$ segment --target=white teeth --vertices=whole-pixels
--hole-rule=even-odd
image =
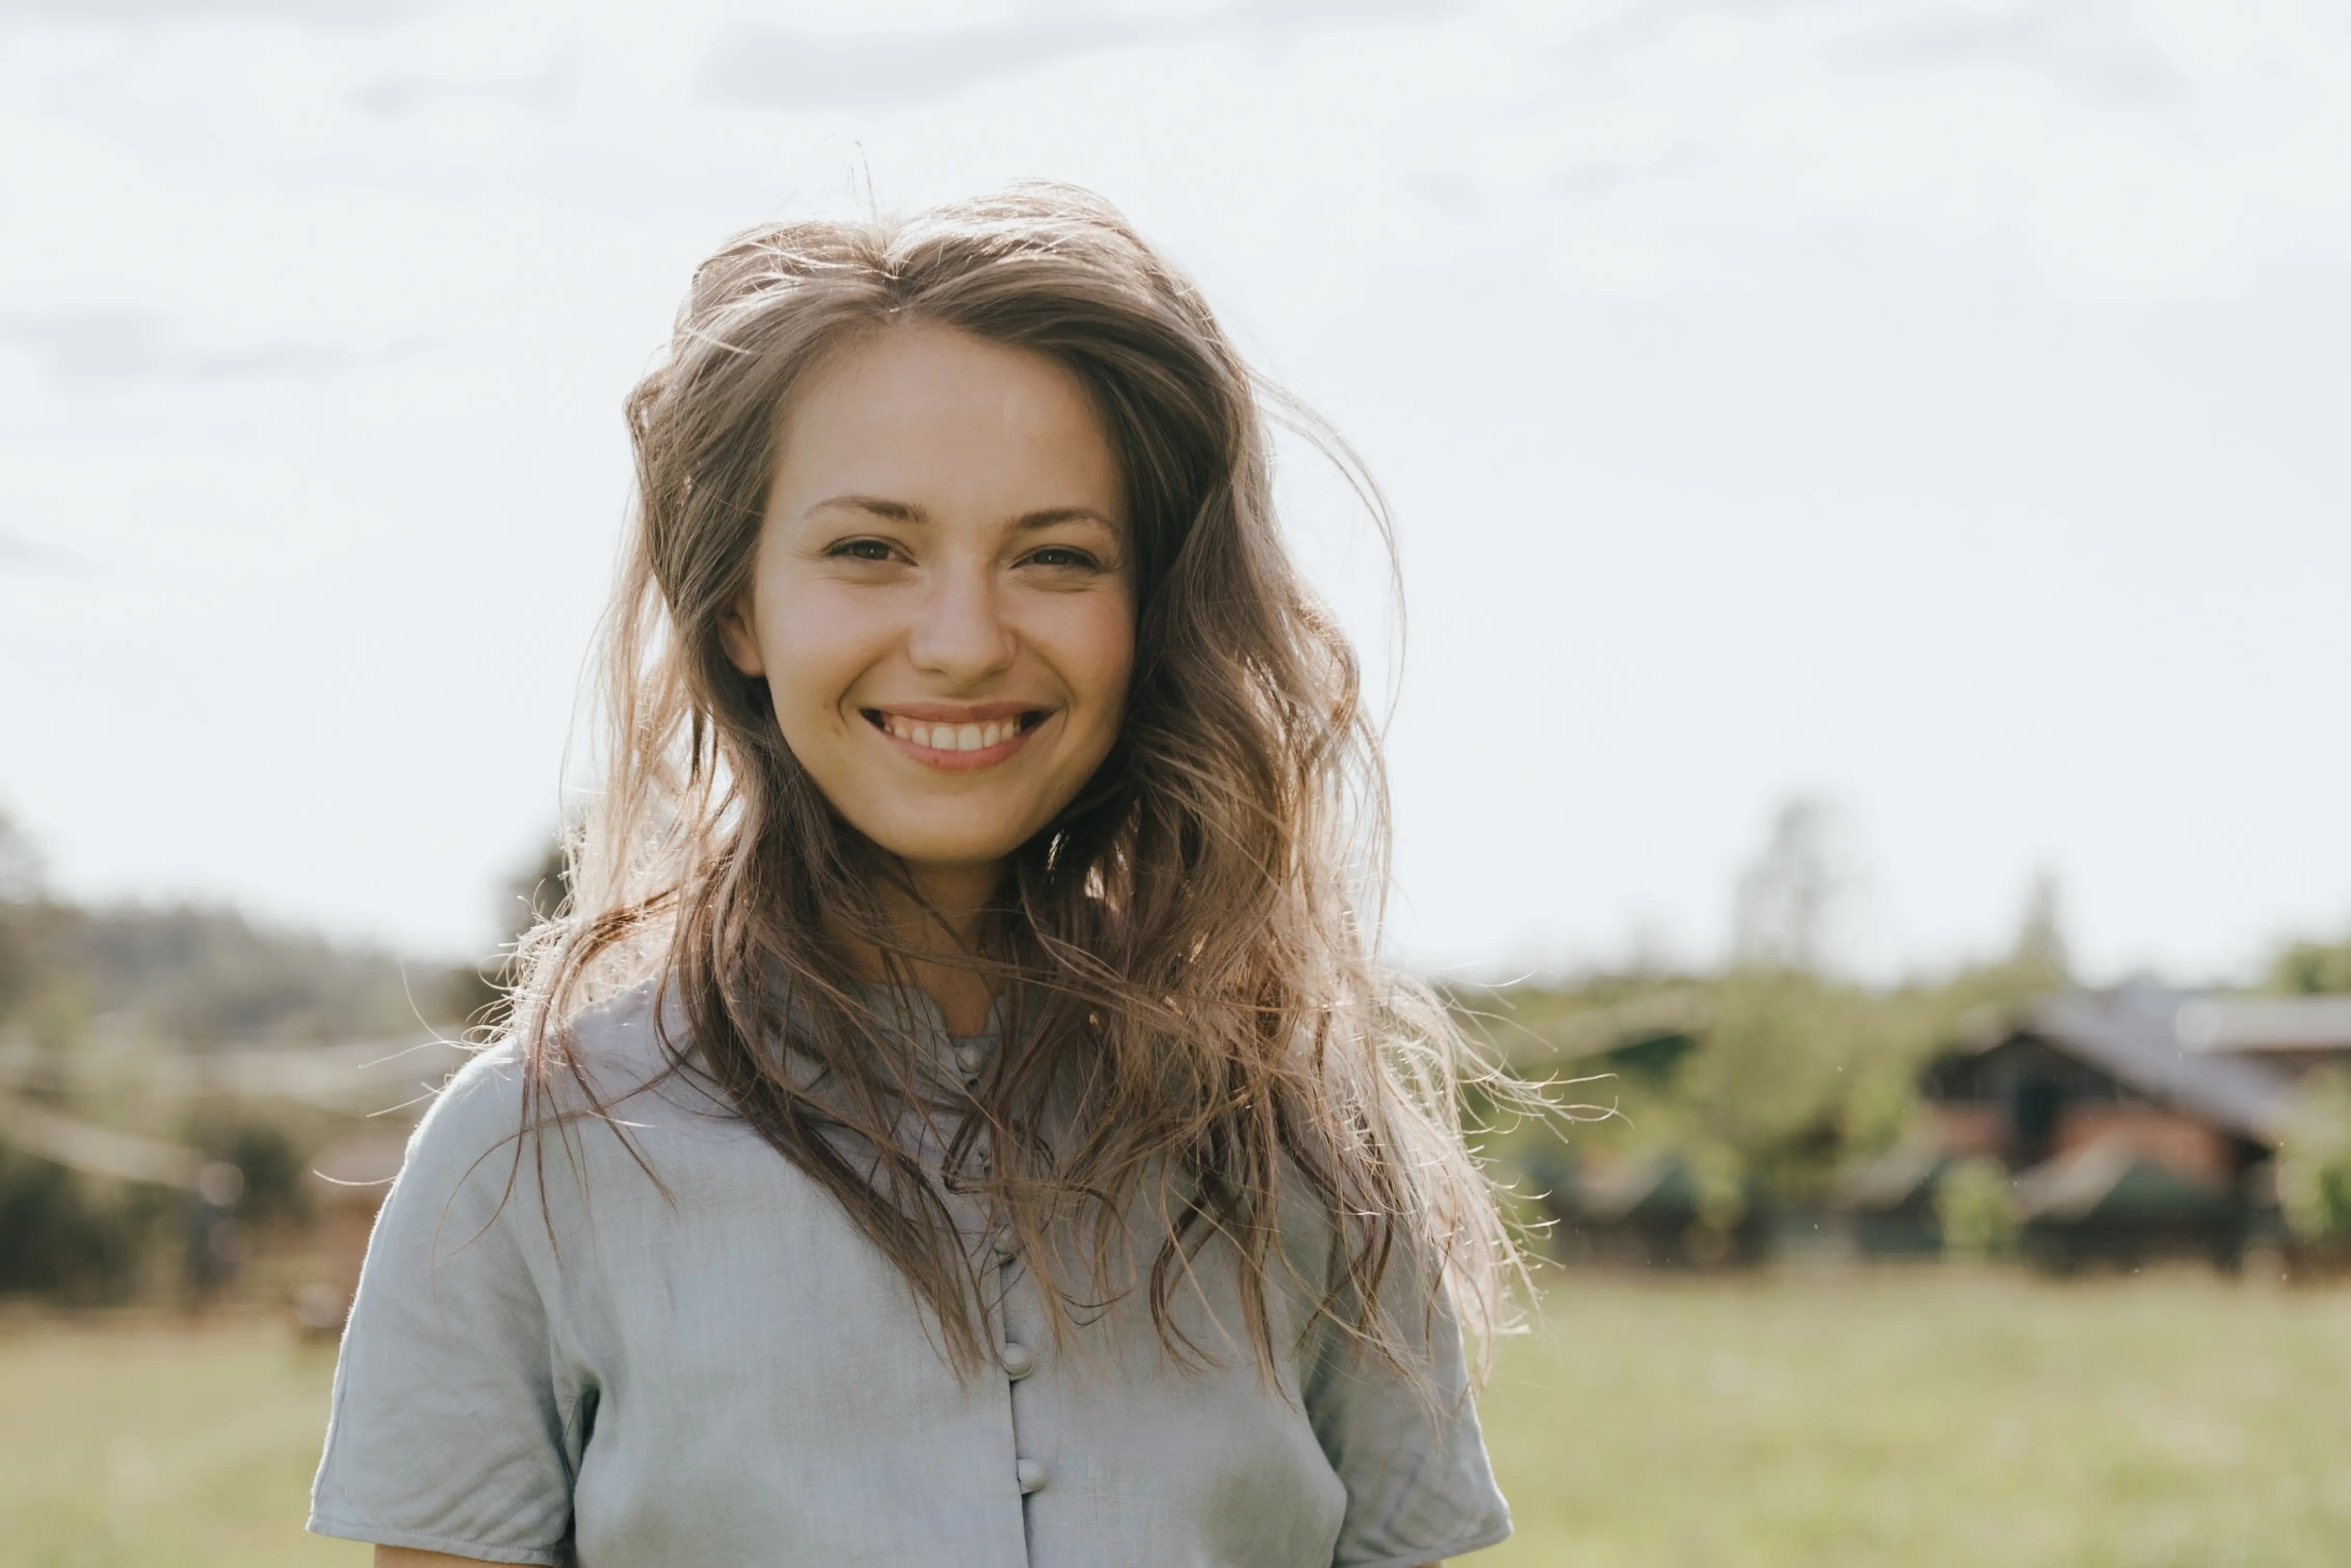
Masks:
[[[1020,734],[1024,727],[1019,718],[964,725],[929,724],[909,720],[896,714],[882,714],[883,725],[888,733],[922,747],[945,751],[970,751],[993,747]]]

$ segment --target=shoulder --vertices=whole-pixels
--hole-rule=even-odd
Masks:
[[[411,1136],[404,1174],[429,1161],[444,1160],[463,1153],[479,1155],[518,1130],[525,1103],[525,1065],[519,1042],[503,1038],[475,1051],[437,1091]]]
[[[546,1060],[534,1066],[523,1040],[506,1034],[476,1051],[436,1092],[410,1140],[406,1166],[463,1165],[559,1124],[620,1113],[641,1113],[651,1102],[674,1098],[668,1082],[685,1048],[674,1019],[657,1017],[655,988],[650,982],[598,1003],[576,1016],[561,1030]]]
[[[584,1081],[601,1099],[626,1098],[659,1082],[692,1052],[682,1010],[672,998],[664,998],[657,982],[647,980],[587,1008],[567,1020],[557,1038],[562,1067],[576,1069],[576,1077]]]
[[[508,1062],[516,1072],[535,1071],[538,1081],[528,1085],[536,1110],[554,1116],[610,1113],[626,1106],[632,1115],[661,1116],[664,1111],[716,1109],[682,1006],[655,981],[647,980],[580,1010],[552,1032],[542,1060],[533,1067],[518,1040],[503,1040],[491,1051],[491,1071]]]

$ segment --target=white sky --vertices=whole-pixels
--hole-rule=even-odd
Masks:
[[[82,896],[211,897],[431,953],[478,950],[502,918],[491,891],[552,822],[572,695],[626,497],[620,397],[658,347],[692,265],[728,232],[775,214],[852,205],[862,181],[895,208],[1041,174],[1097,187],[1196,273],[1251,353],[1353,439],[1396,504],[1411,632],[1393,738],[1403,955],[1472,973],[1720,951],[1736,871],[1793,791],[1837,801],[1862,877],[1843,928],[1849,960],[1881,974],[2003,945],[2036,866],[2061,877],[2074,946],[2091,973],[2243,974],[2276,936],[2351,922],[2351,14],[2334,3],[2000,4],[1813,0],[1095,5],[413,5],[362,0],[0,0],[0,800],[42,844],[54,884]],[[1316,573],[1371,641],[1383,625],[1367,532],[1301,466],[1297,530]]]

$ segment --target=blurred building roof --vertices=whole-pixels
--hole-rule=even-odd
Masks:
[[[2230,1131],[2266,1143],[2275,1143],[2291,1093],[2292,1079],[2272,1067],[2236,1056],[2220,1047],[2191,1042],[2182,1028],[2183,1018],[2200,1028],[2217,1002],[2233,1008],[2239,999],[2216,998],[2212,993],[2131,985],[2106,990],[2078,989],[2056,994],[2026,1006],[2011,1018],[2008,1027],[1959,1047],[1963,1052],[1983,1053],[2020,1038],[2038,1040],[2101,1070],[2137,1092]],[[2305,998],[2262,998],[2251,1003],[2256,1009],[2287,1005]],[[2310,998],[2331,1011],[2334,998]]]
[[[2351,996],[2240,996],[2208,994],[2185,999],[2175,1015],[2175,1029],[2183,1048],[2199,1051],[2317,1052],[2351,1051]]]

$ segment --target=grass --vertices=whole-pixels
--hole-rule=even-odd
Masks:
[[[1509,1343],[1483,1406],[1489,1445],[1520,1524],[1516,1540],[1468,1561],[1468,1568],[1838,1568],[1844,1564],[2025,1568],[2335,1568],[2351,1551],[2351,1292],[2260,1291],[2200,1274],[2059,1285],[1931,1269],[1739,1284],[1553,1276],[1541,1332]],[[305,1536],[299,1523],[323,1416],[332,1359],[268,1323],[78,1325],[32,1320],[0,1328],[0,1567],[363,1568],[366,1549]]]
[[[1554,1278],[1541,1333],[1509,1348],[1484,1406],[1490,1450],[1519,1523],[1519,1538],[1476,1560],[1476,1568],[1839,1568],[1846,1564],[2025,1568],[2335,1568],[2351,1559],[2351,1294],[2262,1290],[2201,1274],[2065,1284],[1928,1269],[1734,1285]]]
[[[0,1568],[365,1568],[368,1548],[308,1536],[302,1528],[309,1476],[318,1459],[333,1365],[331,1347],[301,1347],[281,1323],[243,1321],[196,1328],[172,1322],[63,1323],[36,1320],[0,1330]]]

